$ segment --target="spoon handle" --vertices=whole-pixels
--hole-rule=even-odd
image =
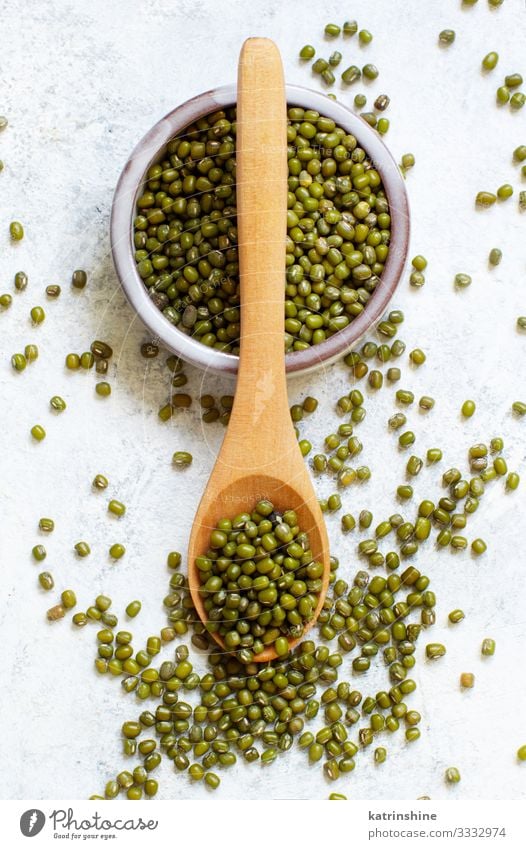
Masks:
[[[252,38],[245,41],[239,58],[237,108],[237,207],[241,308],[240,360],[233,417],[243,416],[245,426],[261,428],[276,422],[276,416],[288,415],[284,347],[284,291],[287,194],[287,148],[286,103],[282,63],[278,49],[270,39]]]

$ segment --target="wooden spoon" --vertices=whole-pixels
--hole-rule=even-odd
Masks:
[[[238,376],[234,403],[228,428],[219,454],[198,509],[190,537],[188,556],[189,587],[196,610],[204,623],[208,619],[199,591],[200,581],[195,559],[209,549],[209,536],[219,520],[252,511],[259,500],[268,498],[278,510],[296,510],[300,530],[307,532],[314,559],[323,564],[323,584],[313,619],[307,624],[301,637],[288,640],[291,647],[298,643],[319,615],[328,586],[330,569],[327,532],[310,477],[299,449],[290,415],[287,395],[283,336],[285,247],[287,198],[287,145],[286,104],[282,64],[277,46],[268,39],[252,38],[245,41],[239,58],[237,108],[237,208],[241,306],[241,333]],[[271,645],[254,657],[255,662],[267,661],[277,657]],[[212,632],[213,638],[224,648],[222,636]]]

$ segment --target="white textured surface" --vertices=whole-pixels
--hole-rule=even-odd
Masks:
[[[413,213],[412,253],[423,252],[429,260],[426,287],[414,293],[404,281],[395,302],[407,315],[401,338],[426,350],[428,361],[419,371],[410,370],[404,355],[402,386],[437,397],[433,413],[409,412],[418,435],[415,454],[433,445],[444,447],[444,461],[417,478],[415,499],[438,494],[441,471],[464,460],[468,445],[502,433],[510,466],[525,472],[525,425],[510,415],[511,401],[526,397],[525,338],[515,330],[516,315],[526,314],[524,224],[516,208],[520,176],[510,154],[526,137],[525,116],[494,107],[494,92],[505,72],[523,71],[526,13],[522,0],[508,0],[494,12],[484,0],[464,11],[458,1],[353,2],[348,10],[335,2],[265,0],[254,5],[253,24],[244,0],[169,2],[27,0],[24,6],[4,0],[1,5],[3,80],[0,111],[9,117],[10,126],[2,135],[0,290],[11,291],[14,271],[26,269],[30,286],[0,318],[1,533],[2,604],[0,614],[3,653],[1,797],[86,798],[124,766],[118,727],[141,709],[112,681],[93,672],[94,630],[73,631],[68,620],[49,627],[43,614],[51,599],[36,587],[39,568],[30,557],[31,546],[44,540],[57,588],[74,587],[83,608],[100,590],[112,595],[119,610],[134,597],[143,599],[143,611],[133,624],[137,644],[164,624],[165,553],[172,548],[184,551],[193,513],[223,433],[220,424],[201,428],[197,408],[163,426],[156,417],[169,387],[161,362],[145,363],[137,352],[146,335],[119,290],[108,253],[108,219],[113,188],[130,149],[155,120],[184,98],[234,78],[238,51],[244,37],[263,33],[279,42],[290,82],[310,85],[310,72],[296,62],[297,50],[307,41],[323,48],[323,24],[351,15],[375,34],[371,47],[358,49],[355,39],[343,46],[344,63],[376,61],[382,74],[367,92],[391,94],[389,145],[397,157],[412,149],[418,162],[408,181]],[[526,742],[526,679],[524,674],[525,486],[508,496],[497,481],[469,523],[468,537],[485,537],[489,552],[477,561],[465,552],[453,556],[425,545],[413,562],[431,576],[438,597],[437,624],[427,638],[447,642],[448,656],[433,666],[424,662],[425,634],[418,645],[417,692],[409,701],[423,713],[422,740],[408,747],[398,734],[387,740],[388,762],[375,769],[370,751],[359,757],[356,772],[329,789],[319,769],[306,769],[304,755],[295,750],[268,769],[238,767],[225,772],[216,798],[324,798],[335,788],[354,798],[516,798],[524,796],[526,773],[514,760],[517,747]],[[343,496],[345,510],[374,509],[375,524],[398,508],[392,495],[406,465],[384,423],[394,409],[393,388],[367,398],[368,418],[358,429],[373,479]],[[338,365],[323,375],[290,383],[291,402],[310,391],[322,400],[317,413],[301,427],[318,448],[325,434],[337,427],[332,401],[349,389],[347,371]],[[88,348],[92,338],[108,339],[116,349],[110,377],[115,392],[108,401],[94,396],[94,374],[65,372],[64,353]],[[206,796],[205,790],[172,773],[167,760],[162,766],[160,798]],[[356,535],[341,538],[338,517],[327,520],[346,578],[357,570]],[[486,212],[474,212],[474,194],[509,181],[517,188],[513,199]],[[29,342],[39,343],[41,359],[20,375],[12,373],[9,356]],[[229,391],[232,385],[188,369],[191,393]],[[180,447],[194,452],[193,469],[179,475],[170,468],[171,452]],[[89,285],[83,293],[70,292],[69,275],[78,266],[89,270]],[[486,78],[479,72],[481,57],[492,48],[500,52],[499,68]],[[11,219],[24,221],[27,238],[19,245],[10,245],[6,229]],[[129,507],[123,520],[109,518],[105,502],[115,495]],[[450,281],[457,270],[473,275],[471,289],[455,294]],[[56,533],[41,541],[36,527],[41,514],[55,518]],[[126,541],[127,555],[115,566],[109,562],[106,549],[115,541]],[[457,30],[457,40],[449,50],[437,47],[437,34],[444,26]],[[477,414],[468,422],[460,421],[459,406],[467,396],[477,400]],[[443,784],[444,767],[458,765],[463,781],[452,790]],[[40,302],[49,316],[42,327],[31,328],[28,310]],[[481,660],[479,643],[485,635],[497,638],[496,657]],[[107,493],[93,494],[89,482],[100,471],[112,481]],[[477,681],[472,692],[459,692],[459,672],[474,671]],[[59,282],[64,290],[59,302],[45,304],[44,286]],[[69,407],[60,417],[50,412],[47,399],[61,393]],[[91,557],[78,561],[71,548],[80,538],[91,542]],[[497,244],[505,253],[501,266],[489,271],[486,254]],[[33,444],[28,429],[39,421],[49,433],[43,444]],[[458,626],[447,625],[447,612],[461,605],[467,618]],[[388,682],[380,664],[367,690],[374,693]],[[341,95],[347,104],[361,86]],[[332,491],[327,479],[319,487],[321,495]]]

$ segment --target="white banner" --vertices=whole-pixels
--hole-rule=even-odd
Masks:
[[[123,847],[151,847],[155,844],[172,848],[183,846],[213,849],[236,849],[241,844],[247,849],[266,849],[288,845],[322,846],[333,840],[350,849],[408,847],[432,849],[447,844],[451,849],[476,845],[522,849],[526,846],[526,804],[521,801],[353,801],[343,801],[328,808],[324,801],[176,801],[150,802],[48,801],[0,801],[2,847],[33,847],[39,849],[64,844],[111,844]]]

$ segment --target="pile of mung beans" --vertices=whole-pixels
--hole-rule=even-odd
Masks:
[[[327,24],[324,29],[324,36],[334,45],[337,37],[342,36],[341,46],[343,50],[352,48],[355,54],[354,62],[362,62],[358,57],[359,51],[373,41],[373,34],[365,28],[360,29],[356,20],[347,20],[341,26],[334,23]],[[340,66],[343,56],[340,50],[334,50],[327,59],[320,56],[316,57],[316,48],[310,44],[305,44],[299,51],[300,63],[305,64],[314,59],[311,68],[312,73],[322,81],[326,88],[331,88],[336,82],[334,70]],[[364,81],[370,83],[378,78],[379,70],[373,63],[367,62],[361,67],[357,64],[347,65],[347,58],[343,64],[348,66],[340,73],[341,85],[346,89],[357,82]],[[379,94],[374,101],[374,111],[363,111],[359,113],[365,122],[376,129],[380,135],[387,134],[391,122],[382,113],[389,107],[390,99],[387,94]],[[367,105],[367,96],[360,91],[354,97],[353,103],[356,109],[362,110]],[[336,100],[336,95],[330,91],[328,97]],[[356,34],[356,39],[352,38]]]
[[[508,471],[500,436],[469,448],[465,472],[454,466],[441,473],[444,494],[429,496],[408,513],[413,494],[410,482],[401,483],[394,495],[404,506],[403,512],[377,518],[368,510],[342,515],[342,535],[361,533],[353,556],[366,562],[350,582],[341,577],[339,560],[332,556],[329,592],[310,635],[291,652],[286,642],[277,646],[278,659],[260,665],[242,652],[236,636],[226,652],[214,643],[207,623],[200,622],[191,599],[179,552],[168,554],[169,586],[163,601],[168,622],[148,638],[144,647],[133,645],[133,635],[119,620],[109,596],[100,595],[71,621],[78,627],[97,625],[95,668],[99,674],[120,679],[124,691],[145,707],[122,725],[123,755],[136,761],[107,780],[103,793],[91,798],[150,798],[158,792],[158,779],[153,777],[163,757],[192,782],[201,781],[211,792],[220,785],[221,773],[241,760],[266,767],[293,747],[304,750],[307,763],[320,765],[327,780],[333,782],[353,771],[368,751],[379,767],[389,759],[385,736],[402,732],[408,746],[419,739],[421,714],[412,704],[417,645],[436,621],[436,599],[428,577],[409,562],[419,546],[428,545],[434,528],[437,548],[456,552],[468,547],[467,537],[459,535],[481,502],[486,485],[502,477],[511,491],[519,484],[518,474]],[[374,372],[387,375],[407,347],[395,337],[404,315],[393,309],[377,329],[376,340],[369,339],[345,358],[354,387],[335,402],[336,427],[324,440],[325,452],[312,456],[315,478],[335,477],[339,491],[370,478],[371,471],[364,466],[358,477],[346,463],[363,450],[362,441],[355,434],[366,418],[366,401],[358,386]],[[230,570],[234,553],[241,567],[252,562],[254,533],[278,535],[266,540],[272,553],[298,542],[299,536],[288,540],[296,517],[277,513],[265,501],[245,515],[218,524],[203,562],[205,576],[213,563]],[[238,623],[249,622],[237,615],[243,597],[238,584],[232,609],[222,584],[205,588],[217,611],[216,623],[229,623],[224,638],[233,633],[229,610],[234,610]],[[290,408],[303,455],[308,459],[313,447],[299,432],[305,415],[314,415],[319,407],[316,398],[308,396]],[[428,448],[425,459],[412,454],[407,461],[406,476],[411,481],[426,463],[433,467],[443,460],[441,449]],[[368,692],[367,674],[372,662],[384,664],[388,682],[383,690]],[[61,618],[78,603],[73,590],[66,590],[48,615],[51,620]],[[402,428],[406,410],[416,402],[412,391],[396,390],[396,424]],[[426,640],[424,652],[429,662],[438,662],[447,653],[444,644]],[[495,639],[481,638],[481,661],[495,654]],[[141,611],[141,601],[135,598],[126,605],[125,614],[130,623]],[[463,691],[475,687],[475,673],[463,671],[458,684]],[[447,785],[460,781],[459,768],[443,766]],[[341,510],[341,497],[321,498],[322,509]],[[466,615],[460,608],[450,611],[447,621],[459,628]],[[101,473],[93,481],[93,492],[103,492],[111,484]],[[483,556],[487,543],[477,538],[470,543],[473,556]],[[107,509],[122,516],[126,506],[112,498]],[[422,395],[418,409],[428,413],[435,399]],[[470,399],[463,404],[463,417],[473,416],[477,407]],[[269,624],[262,608],[252,610],[264,630]],[[309,596],[308,581],[297,597],[289,592],[293,604]],[[175,652],[156,664],[156,657],[177,641]],[[50,533],[55,526],[51,519],[41,519],[41,528]],[[198,658],[206,661],[206,671],[199,675],[194,666]],[[246,537],[229,539],[230,531],[241,531]],[[33,557],[42,559],[39,545],[34,547]],[[277,598],[261,599],[277,608]],[[174,367],[173,357],[168,359],[169,373]],[[228,577],[239,581],[237,570]],[[372,359],[379,368],[368,369]]]
[[[221,636],[228,651],[236,652],[239,660],[248,664],[268,647],[273,647],[278,657],[289,654],[289,639],[301,638],[307,624],[313,619],[322,587],[323,565],[315,560],[310,548],[307,534],[301,531],[296,513],[292,510],[278,511],[269,500],[260,500],[252,511],[221,519],[210,535],[208,551],[196,558],[201,595],[207,616],[207,631]]]
[[[388,256],[391,226],[389,207],[379,173],[356,137],[315,111],[292,105],[288,111],[288,197],[286,253],[284,273],[285,297],[284,334],[286,352],[299,351],[318,344],[349,325],[364,309],[379,283]],[[169,143],[162,161],[148,168],[143,193],[138,197],[134,231],[136,268],[155,305],[180,331],[213,348],[238,354],[240,322],[235,179],[236,109],[230,107],[202,118]]]

